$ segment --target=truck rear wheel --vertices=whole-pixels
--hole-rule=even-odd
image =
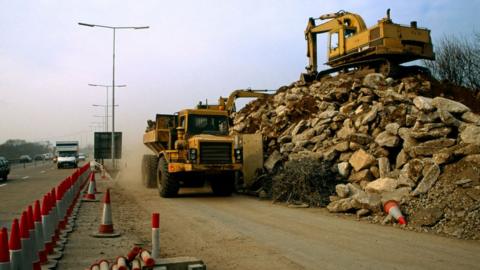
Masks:
[[[145,187],[150,188],[155,188],[156,186],[156,179],[157,165],[158,159],[156,155],[143,155],[142,164],[142,182]]]
[[[179,188],[179,183],[177,179],[175,179],[174,175],[170,174],[168,171],[168,163],[164,157],[160,157],[158,164],[157,173],[157,184],[160,196],[165,198],[177,196]]]
[[[223,173],[215,177],[211,181],[211,187],[214,194],[220,196],[230,196],[234,190],[235,188],[235,176],[234,172],[229,172],[227,173]]]

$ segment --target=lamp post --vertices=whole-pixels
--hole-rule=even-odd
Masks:
[[[104,107],[105,109],[105,116],[103,116],[104,118],[104,131],[107,132],[108,132],[108,117],[111,117],[108,114],[108,107],[110,107],[107,102],[107,105],[93,104],[91,105],[94,107]],[[116,107],[120,106],[117,104],[118,105],[113,105]]]
[[[111,29],[113,30],[113,54],[112,77],[112,104],[115,105],[115,38],[116,30],[129,29],[137,30],[144,29],[148,29],[150,26],[130,26],[126,27],[112,26],[99,25],[95,24],[91,24],[79,22],[78,24],[82,26],[93,27],[97,27]],[[115,132],[115,106],[112,106],[112,127],[111,150],[111,154],[112,164],[113,168],[116,168],[115,163],[115,138],[114,140]]]
[[[112,85],[94,84],[88,84],[89,86],[96,87],[105,87],[106,89],[106,97],[105,114],[105,124],[106,122],[105,132],[108,132],[108,117],[107,119],[108,111],[108,106],[109,108],[108,99],[108,91],[111,86],[112,88]],[[128,85],[117,85],[115,87],[125,87]],[[102,106],[100,105],[92,105],[95,106]],[[117,106],[116,104],[115,106]]]

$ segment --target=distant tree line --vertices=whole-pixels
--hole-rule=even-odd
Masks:
[[[451,83],[471,89],[476,92],[480,92],[480,33],[475,31],[469,36],[445,35],[438,41],[434,45],[436,57],[436,61],[424,61],[424,63],[431,71],[433,76],[440,80],[445,80]]]
[[[11,139],[0,145],[0,156],[4,156],[7,160],[14,160],[18,159],[22,155],[28,155],[34,158],[34,156],[49,152],[52,152],[46,144],[28,142],[24,140],[15,139]]]

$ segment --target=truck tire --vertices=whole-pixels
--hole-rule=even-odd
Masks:
[[[235,188],[235,176],[234,172],[230,172],[226,173],[223,173],[213,178],[211,182],[211,187],[214,194],[218,196],[230,196],[233,192]]]
[[[144,155],[142,161],[142,181],[143,185],[147,188],[155,188],[156,186],[156,177],[157,165],[158,159],[156,155]]]
[[[159,192],[160,196],[165,198],[174,197],[178,194],[179,187],[179,183],[177,179],[175,179],[174,175],[170,174],[168,171],[168,163],[164,157],[160,157],[158,164],[157,173],[157,185]]]

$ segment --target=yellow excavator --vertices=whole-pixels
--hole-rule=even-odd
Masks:
[[[377,24],[368,29],[362,17],[356,14],[344,11],[323,15],[318,18],[309,18],[304,37],[307,41],[307,55],[310,64],[306,67],[307,72],[301,75],[301,81],[311,81],[329,73],[346,70],[353,68],[369,68],[388,76],[395,76],[401,69],[400,64],[420,59],[435,60],[429,29],[417,27],[417,22],[413,21],[407,26],[393,23],[390,17],[390,9],[388,9],[386,17],[379,20]],[[318,72],[317,53],[317,34],[328,33],[328,50],[327,54],[328,60],[326,64],[332,68]],[[317,20],[329,20],[321,24],[315,25]]]

